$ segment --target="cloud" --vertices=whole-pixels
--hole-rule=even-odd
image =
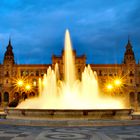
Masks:
[[[140,57],[139,51],[140,53],[140,27],[139,29],[140,21],[140,14],[139,12],[140,8],[140,4],[139,0],[129,0],[125,1],[119,0],[106,0],[108,1],[100,0],[96,1],[90,0],[73,0],[69,1],[63,0],[42,0],[38,1],[32,0],[1,0],[0,3],[0,39],[2,42],[0,45],[6,46],[10,35],[12,37],[12,41],[14,49],[15,55],[20,63],[50,63],[52,53],[60,54],[63,47],[65,29],[69,28],[70,30],[73,46],[77,51],[78,54],[85,53],[87,56],[87,63],[106,63],[121,62],[127,41],[128,34],[132,38],[132,42],[136,53],[136,58]],[[27,56],[30,59],[26,60]],[[105,54],[103,56],[103,49]],[[115,57],[111,55],[114,53]],[[117,49],[117,54],[115,54]],[[2,60],[2,56],[0,59]]]

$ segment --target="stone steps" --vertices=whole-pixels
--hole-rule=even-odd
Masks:
[[[0,125],[5,124],[11,125],[15,125],[32,126],[57,126],[62,127],[66,126],[70,127],[77,126],[134,126],[138,125],[139,127],[140,123],[140,120],[69,120],[65,121],[61,120],[31,120],[27,119],[29,120],[13,119],[5,119],[1,120],[0,118]]]

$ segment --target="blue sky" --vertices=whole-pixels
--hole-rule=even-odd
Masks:
[[[12,40],[13,50],[15,55],[15,59],[18,64],[44,64],[51,63],[51,58],[52,54],[60,55],[62,50],[64,46],[64,34],[67,27],[70,31],[73,48],[77,50],[78,55],[82,54],[86,54],[87,58],[87,63],[102,63],[106,64],[109,63],[120,63],[122,62],[126,44],[127,44],[128,36],[129,35],[135,52],[136,60],[140,59],[140,0],[0,0],[0,60],[2,63],[4,54],[10,36]]]

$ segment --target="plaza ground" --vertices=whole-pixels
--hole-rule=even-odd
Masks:
[[[82,127],[84,126],[78,127],[52,127],[32,126],[25,126],[5,125],[0,125],[0,140],[140,140],[140,126],[100,126]]]

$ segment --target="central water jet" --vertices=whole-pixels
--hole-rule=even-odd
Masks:
[[[66,29],[65,40],[65,44],[64,59],[64,69],[65,69],[64,73],[65,71],[64,75],[65,79],[65,83],[71,87],[74,83],[76,79],[75,78],[75,61],[73,56],[73,52],[71,43],[69,31],[67,30]]]

